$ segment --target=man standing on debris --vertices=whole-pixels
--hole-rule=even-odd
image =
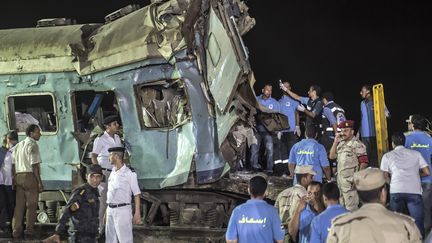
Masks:
[[[323,103],[322,124],[322,134],[321,138],[319,142],[325,147],[327,154],[330,150],[334,141],[335,136],[338,131],[337,128],[338,125],[346,120],[345,116],[345,112],[343,108],[334,102],[334,98],[332,92],[324,92],[322,99]],[[330,164],[331,170],[334,175],[336,171],[336,160],[330,160]]]
[[[71,233],[69,240],[69,242],[84,243],[94,243],[98,234],[99,226],[99,193],[97,188],[103,178],[102,169],[100,165],[93,164],[88,167],[86,177],[87,182],[74,190],[70,198],[65,207],[65,209],[56,227],[55,234],[42,242],[47,243],[53,242],[60,243],[60,235],[65,234],[67,229],[67,224],[71,218],[72,220],[72,229],[67,230]]]
[[[320,128],[322,108],[322,101],[320,97],[321,88],[317,85],[311,85],[308,91],[308,97],[302,97],[295,93],[290,90],[290,87],[286,87],[283,85],[281,85],[281,89],[285,91],[290,96],[295,99],[299,101],[303,104],[307,106],[306,109],[303,105],[299,105],[297,108],[298,111],[305,113],[306,117],[306,127],[310,126],[314,126],[318,129]]]
[[[346,120],[345,116],[345,112],[343,108],[334,102],[334,98],[332,92],[324,92],[322,99],[323,103],[322,124],[322,136],[320,141],[322,145],[323,144],[327,151],[329,151],[333,143],[335,136],[337,132],[337,126],[342,122]]]
[[[366,147],[369,160],[369,165],[372,167],[378,167],[378,160],[376,136],[374,108],[374,104],[371,85],[363,85],[360,94],[363,100],[361,102],[361,122],[359,132],[360,132],[361,140],[365,145]],[[385,116],[388,117],[391,115],[385,106]]]
[[[339,124],[338,128],[342,129],[342,131],[336,135],[334,142],[330,150],[329,157],[331,159],[337,159],[337,183],[341,193],[341,197],[340,199],[341,205],[352,211],[358,209],[359,201],[357,193],[354,187],[353,177],[354,173],[367,167],[368,165],[368,159],[365,145],[354,136],[354,123],[352,120],[348,120]]]
[[[289,153],[294,144],[298,141],[298,137],[300,137],[301,133],[299,125],[299,114],[297,110],[299,103],[298,101],[292,98],[284,91],[283,95],[279,101],[280,112],[286,116],[287,116],[289,124],[289,129],[282,131],[277,133],[277,139],[275,139],[274,160],[275,174],[280,175],[289,173],[288,168],[288,159]],[[290,83],[284,80],[283,86],[290,89]]]
[[[107,204],[108,206],[106,214],[106,225],[105,234],[107,243],[115,243],[119,242],[124,243],[133,243],[133,238],[132,224],[141,224],[141,212],[140,207],[141,203],[140,199],[141,193],[140,189],[138,185],[137,174],[124,164],[123,158],[125,150],[123,147],[113,147],[108,149],[109,155],[109,159],[113,167],[112,171],[108,180]],[[134,196],[134,212],[132,215],[131,197]]]
[[[276,209],[265,201],[264,200],[267,187],[267,182],[262,176],[256,176],[250,179],[248,189],[251,199],[245,203],[238,206],[234,209],[231,215],[227,229],[226,238],[227,243],[248,242],[273,242],[282,243],[284,239],[284,230],[281,229],[281,222]]]
[[[99,164],[102,168],[105,179],[106,181],[110,174],[112,166],[110,165],[109,158],[109,154],[108,149],[114,147],[121,147],[122,143],[120,138],[118,134],[120,125],[119,124],[119,117],[114,115],[105,118],[103,122],[105,129],[104,133],[99,136],[94,140],[92,153],[91,158],[93,164]],[[103,219],[106,211],[106,205],[108,185],[107,181],[100,183],[99,187],[100,193],[100,207],[99,211],[100,229],[100,233],[102,233],[104,228],[105,223]]]
[[[429,168],[431,170],[432,140],[431,136],[427,133],[428,127],[428,122],[426,118],[421,115],[415,114],[410,117],[410,122],[414,130],[411,134],[406,137],[405,147],[415,150],[421,153]],[[432,175],[421,178],[423,202],[424,204],[424,222],[425,232],[426,236],[431,231],[432,227]]]
[[[293,174],[296,166],[301,166],[308,165],[313,166],[313,170],[318,174],[315,175],[313,180],[322,183],[323,181],[323,170],[327,181],[331,179],[330,175],[331,175],[328,158],[324,146],[316,141],[317,133],[316,128],[313,126],[306,127],[306,138],[295,144],[290,151],[290,155],[288,160],[290,173]],[[296,178],[294,178],[294,184],[298,183],[297,182]]]
[[[258,171],[262,171],[261,165],[259,163],[259,159],[260,155],[259,152],[262,141],[264,141],[265,146],[266,160],[266,170],[269,174],[273,174],[273,154],[274,150],[273,141],[273,134],[267,130],[263,124],[257,119],[256,123],[256,127],[257,131],[255,135],[257,140],[257,144],[251,144],[251,164],[252,170],[256,172]],[[272,87],[270,84],[266,84],[262,90],[262,94],[256,98],[260,103],[262,105],[271,110],[279,111],[279,104],[276,100],[271,97],[272,93]]]
[[[16,190],[16,206],[14,212],[12,225],[13,231],[13,239],[22,238],[24,213],[25,213],[26,223],[26,228],[24,232],[26,238],[29,239],[33,238],[33,229],[37,214],[38,201],[39,193],[43,191],[43,186],[40,174],[40,167],[41,159],[37,142],[41,136],[41,132],[39,126],[35,124],[32,124],[27,127],[26,132],[27,138],[17,144],[13,152],[12,157],[13,157],[12,164],[13,184]]]

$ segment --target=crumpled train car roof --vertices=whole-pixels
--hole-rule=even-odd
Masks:
[[[174,52],[186,48],[181,31],[181,27],[189,6],[189,0],[177,0],[163,3],[153,3],[112,22],[104,25],[92,24],[65,26],[0,30],[0,74],[7,74],[50,72],[76,71],[82,75],[89,74],[130,63],[132,63],[151,58],[163,58],[168,60],[173,56]]]

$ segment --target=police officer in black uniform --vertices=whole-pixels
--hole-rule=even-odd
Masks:
[[[308,97],[304,97],[300,96],[292,91],[288,88],[281,84],[280,88],[286,92],[290,96],[294,99],[300,101],[301,105],[297,106],[297,110],[305,113],[306,120],[305,121],[305,127],[314,126],[319,132],[320,128],[322,109],[322,101],[320,97],[321,88],[317,85],[311,85],[308,91]],[[303,105],[302,104],[306,105],[306,109]],[[319,137],[322,134],[318,133]]]
[[[326,149],[327,153],[328,153],[333,143],[335,136],[337,132],[337,126],[342,122],[346,120],[345,116],[345,112],[343,108],[334,102],[334,95],[330,92],[325,92],[322,97],[323,106],[322,119],[322,131],[321,144],[323,144]]]
[[[323,107],[322,116],[321,128],[322,134],[319,141],[325,148],[328,155],[331,148],[333,144],[336,134],[338,130],[337,126],[342,122],[346,121],[345,112],[343,108],[334,102],[334,98],[333,93],[329,92],[324,92],[322,96]],[[336,159],[329,159],[331,170],[333,175],[336,173],[337,163]]]
[[[85,243],[95,243],[97,237],[99,225],[99,197],[98,186],[102,180],[103,176],[101,165],[93,164],[87,168],[87,174],[86,176],[87,182],[74,190],[67,204],[63,214],[59,221],[58,225],[56,227],[55,234],[43,241],[47,243],[52,242],[60,242],[60,235],[65,234],[68,222],[70,218],[72,222],[72,227],[69,231],[70,237],[68,242]]]

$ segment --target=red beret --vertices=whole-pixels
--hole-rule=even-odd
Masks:
[[[338,128],[353,128],[354,126],[354,121],[350,120],[348,120],[341,122],[338,126]]]

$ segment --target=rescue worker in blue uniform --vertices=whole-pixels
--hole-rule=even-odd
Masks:
[[[330,169],[328,160],[326,152],[324,146],[316,141],[317,132],[314,126],[307,127],[305,132],[306,138],[295,144],[291,150],[290,155],[288,160],[290,172],[293,174],[296,166],[300,166],[309,165],[313,166],[313,170],[317,173],[312,180],[322,183],[323,171],[328,181],[331,179],[330,174]],[[294,184],[296,184],[296,178],[294,178]]]
[[[93,164],[88,167],[86,176],[87,182],[73,191],[71,196],[66,205],[64,212],[59,221],[56,227],[54,235],[42,241],[47,243],[52,242],[60,242],[60,235],[66,234],[67,226],[70,218],[72,222],[72,229],[69,229],[70,235],[69,242],[86,243],[94,243],[98,234],[99,226],[99,205],[100,207],[98,187],[103,178],[102,167],[96,164]]]
[[[338,187],[335,183],[331,182],[323,185],[323,201],[326,207],[327,208],[312,220],[311,228],[311,232],[310,243],[325,243],[327,238],[328,233],[331,227],[331,223],[334,218],[339,215],[349,212],[349,211],[339,204],[340,191]]]
[[[257,144],[251,144],[251,166],[253,171],[262,171],[261,165],[259,163],[259,159],[260,157],[259,152],[262,141],[264,141],[265,146],[266,160],[266,172],[273,173],[273,154],[274,150],[273,141],[273,134],[267,130],[263,124],[257,119],[256,123],[256,127],[257,131],[255,135],[257,140]],[[270,84],[266,84],[262,90],[262,94],[256,97],[260,104],[271,110],[275,111],[279,111],[279,104],[276,100],[271,97],[272,93],[272,87]]]
[[[293,218],[289,225],[289,234],[294,238],[298,237],[298,241],[295,242],[304,243],[309,243],[311,235],[311,225],[314,218],[325,209],[322,200],[322,195],[321,190],[322,184],[313,180],[307,189],[307,195],[301,199],[299,204],[293,216]]]
[[[294,144],[298,141],[298,137],[300,137],[301,133],[299,125],[299,114],[297,110],[299,102],[291,97],[284,91],[283,96],[279,100],[280,112],[286,116],[287,116],[289,124],[289,129],[282,131],[277,133],[277,138],[274,142],[274,167],[276,175],[289,174],[288,167],[288,159],[289,153]],[[286,88],[290,89],[290,83],[284,80],[283,84]]]
[[[410,122],[415,130],[406,136],[405,147],[420,152],[430,168],[431,168],[432,144],[432,140],[431,136],[427,132],[428,122],[426,118],[421,115],[415,114],[410,117]],[[426,236],[431,230],[432,226],[432,175],[424,177],[422,177],[421,180],[423,192],[422,193],[424,208],[424,222],[425,232]]]
[[[360,132],[361,140],[366,146],[369,163],[369,166],[374,167],[379,167],[378,164],[376,136],[375,122],[374,115],[374,103],[372,93],[372,89],[371,85],[363,85],[360,94],[363,100],[361,102],[361,122],[359,132]],[[385,116],[388,117],[391,115],[385,106]]]
[[[330,92],[325,92],[322,96],[323,105],[322,120],[321,126],[322,135],[319,141],[325,148],[328,155],[334,141],[335,136],[338,131],[337,126],[342,122],[346,120],[345,116],[345,112],[343,108],[334,102],[334,95]],[[336,160],[330,160],[330,166],[332,171],[334,175],[336,171]],[[341,129],[338,130],[341,131]]]
[[[248,191],[250,195],[250,199],[245,203],[238,206],[232,212],[228,225],[226,233],[226,243],[249,242],[272,242],[283,243],[285,233],[281,226],[281,221],[276,208],[269,204],[264,200],[267,187],[267,182],[262,176],[256,176],[250,179],[249,184]]]
[[[284,85],[280,85],[281,89],[287,92],[288,95],[306,105],[306,109],[303,105],[300,105],[296,108],[301,112],[305,112],[306,118],[305,127],[314,126],[319,129],[321,121],[322,105],[322,101],[320,97],[321,88],[317,85],[311,85],[308,91],[308,97],[302,97],[297,94],[293,92],[288,88],[287,89]]]

